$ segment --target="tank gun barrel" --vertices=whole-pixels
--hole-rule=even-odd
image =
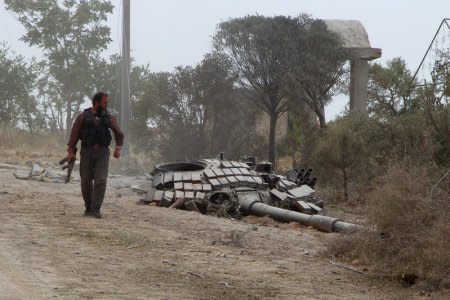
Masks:
[[[310,215],[276,207],[265,204],[257,197],[248,194],[248,196],[244,195],[238,196],[240,206],[244,213],[259,215],[267,215],[273,218],[281,221],[290,222],[294,221],[307,226],[311,226],[325,232],[350,232],[360,229],[356,224],[348,223],[336,218],[320,215]]]

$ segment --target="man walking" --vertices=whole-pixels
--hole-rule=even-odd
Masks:
[[[92,100],[92,107],[84,110],[77,115],[72,128],[68,145],[68,160],[75,159],[77,142],[81,139],[80,164],[81,190],[85,205],[85,216],[91,216],[97,218],[102,218],[100,211],[105,193],[108,171],[109,157],[110,153],[109,146],[112,139],[111,130],[114,134],[116,146],[113,155],[116,159],[120,157],[120,151],[123,144],[124,135],[117,123],[116,118],[107,113],[108,97],[106,93],[100,92],[95,94]]]

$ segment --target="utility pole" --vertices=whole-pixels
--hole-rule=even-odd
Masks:
[[[120,117],[120,124],[125,136],[124,144],[122,150],[122,154],[125,164],[129,158],[130,152],[129,136],[130,134],[129,126],[131,117],[130,104],[130,0],[122,0],[123,4],[122,35],[122,46],[121,69],[121,94]]]

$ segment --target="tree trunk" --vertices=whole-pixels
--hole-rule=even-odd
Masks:
[[[323,105],[316,110],[316,112],[319,120],[319,124],[320,128],[326,128],[325,111]]]
[[[343,182],[344,196],[344,200],[347,201],[348,201],[348,178],[347,169],[345,168],[342,169],[343,177]]]
[[[447,192],[450,197],[450,174],[447,174]],[[448,163],[448,170],[450,170],[450,160]]]
[[[444,117],[445,123],[445,131],[444,135],[446,140],[447,150],[447,158],[448,170],[450,170],[450,119],[449,121],[450,115],[450,111],[448,107],[449,106],[447,106],[444,113],[445,113],[445,119]],[[450,175],[447,175],[447,186],[448,190],[447,191],[449,196],[450,194]]]
[[[71,104],[72,106],[71,100],[69,97],[67,100],[67,104],[66,111],[67,109],[66,116],[66,137],[69,137],[71,129],[72,121],[72,109]]]
[[[272,165],[274,169],[276,165],[276,147],[275,143],[276,129],[277,119],[277,115],[276,113],[272,113],[269,117],[270,117],[270,122],[269,141],[269,149],[268,158]]]
[[[33,121],[31,117],[29,115],[27,118],[27,123],[30,134],[33,135],[34,133]]]
[[[448,170],[450,170],[450,135],[448,138],[449,140],[447,142],[447,158]],[[448,173],[447,175],[447,190],[449,197],[450,195],[450,176]]]

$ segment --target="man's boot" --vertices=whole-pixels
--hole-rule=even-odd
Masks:
[[[99,210],[96,210],[91,212],[91,216],[95,218],[100,219],[102,218],[102,216]]]

